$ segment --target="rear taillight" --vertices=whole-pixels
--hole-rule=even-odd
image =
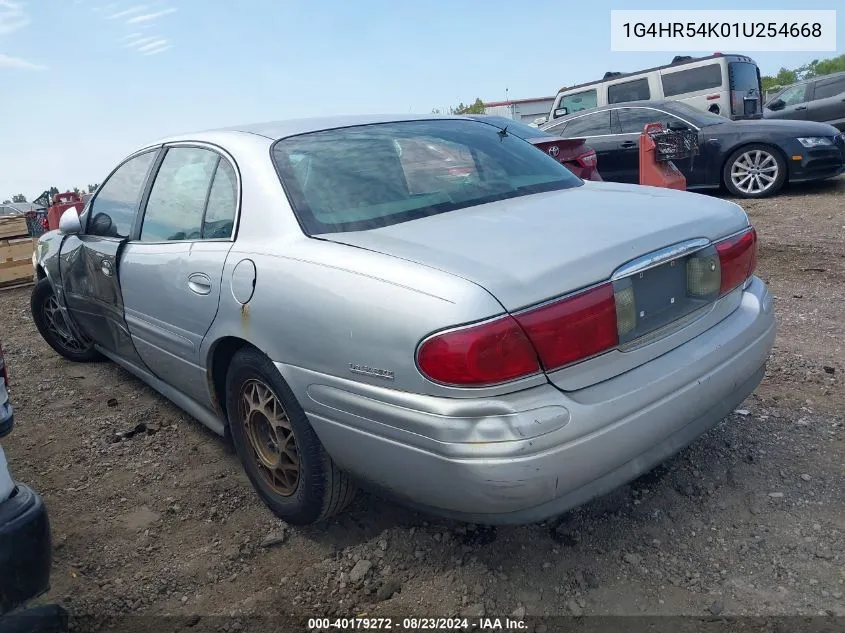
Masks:
[[[607,282],[584,291],[520,312],[477,324],[452,329],[432,335],[420,344],[417,354],[417,364],[423,375],[436,382],[456,386],[477,387],[502,383],[545,371],[552,371],[603,353],[618,346],[621,338],[634,331],[637,325],[637,310],[633,287],[619,282]],[[750,228],[742,233],[713,244],[688,258],[685,271],[687,291],[692,296],[714,300],[737,287],[750,277],[756,265],[757,232]]]
[[[757,236],[754,228],[750,228],[740,234],[721,241],[715,244],[719,259],[721,274],[720,294],[723,295],[729,292],[747,280],[752,274],[756,267]]]
[[[2,345],[0,345],[0,379],[2,379],[4,386],[8,387],[9,382],[8,378],[8,374],[4,359],[3,351],[2,349]]]
[[[480,386],[500,383],[540,372],[536,351],[515,319],[508,315],[484,323],[451,330],[434,335],[424,340],[418,349],[417,362],[422,373],[433,381],[451,385],[466,386]]]
[[[613,288],[609,282],[586,291],[515,315],[516,320],[522,327],[536,349],[544,369],[550,371],[575,361],[584,359],[616,346],[618,342],[617,319]]]
[[[596,164],[597,160],[596,154],[594,150],[590,150],[590,151],[580,155],[575,158],[576,162],[582,167],[591,167]]]

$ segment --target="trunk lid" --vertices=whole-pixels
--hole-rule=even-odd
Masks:
[[[623,264],[656,250],[694,238],[704,238],[714,241],[748,227],[748,218],[739,205],[702,195],[665,189],[610,183],[586,182],[581,186],[566,190],[532,195],[467,208],[373,230],[319,235],[322,239],[378,252],[441,270],[469,280],[485,288],[510,312],[610,279],[612,273]]]

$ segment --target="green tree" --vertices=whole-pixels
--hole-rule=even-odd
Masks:
[[[96,184],[88,184],[87,189],[88,189],[88,193],[95,193],[99,187],[99,183],[94,183]]]
[[[822,76],[833,73],[845,71],[845,55],[839,55],[839,56],[827,59],[819,60],[817,59],[794,69],[781,68],[776,76],[762,76],[762,80],[763,90],[769,90],[776,87],[786,86],[802,80]]]
[[[51,196],[56,195],[60,193],[58,188],[54,186],[53,186],[49,188],[49,193]]]
[[[14,203],[25,203],[27,202],[26,197],[22,194],[17,194],[13,196],[12,201]]]
[[[461,103],[456,107],[451,110],[453,114],[485,114],[485,108],[484,104],[480,98],[477,98],[471,105],[465,105]]]
[[[81,193],[79,188],[78,187],[74,187],[73,191],[75,194],[79,194]]]

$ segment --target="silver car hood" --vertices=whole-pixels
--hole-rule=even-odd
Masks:
[[[465,278],[485,288],[496,297],[507,310],[514,310],[606,280],[620,265],[654,250],[692,238],[717,239],[739,231],[748,225],[748,218],[739,205],[702,195],[665,189],[613,183],[587,182],[583,186],[561,191],[531,195],[477,206],[367,231],[325,234],[316,237],[373,251],[415,262]]]

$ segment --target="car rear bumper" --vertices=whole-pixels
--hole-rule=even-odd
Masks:
[[[0,503],[0,584],[0,615],[20,606],[48,590],[51,564],[51,539],[49,522],[45,506],[40,496],[27,486],[18,484],[10,498]]]
[[[486,523],[522,523],[540,520],[562,513],[647,472],[719,422],[754,390],[761,380],[776,332],[771,297],[764,283],[756,277],[742,295],[739,307],[715,326],[672,351],[619,376],[577,391],[563,392],[548,384],[498,398],[454,399],[414,395],[317,374],[282,364],[276,364],[296,393],[324,446],[341,467],[377,487],[433,512],[460,519]]]

